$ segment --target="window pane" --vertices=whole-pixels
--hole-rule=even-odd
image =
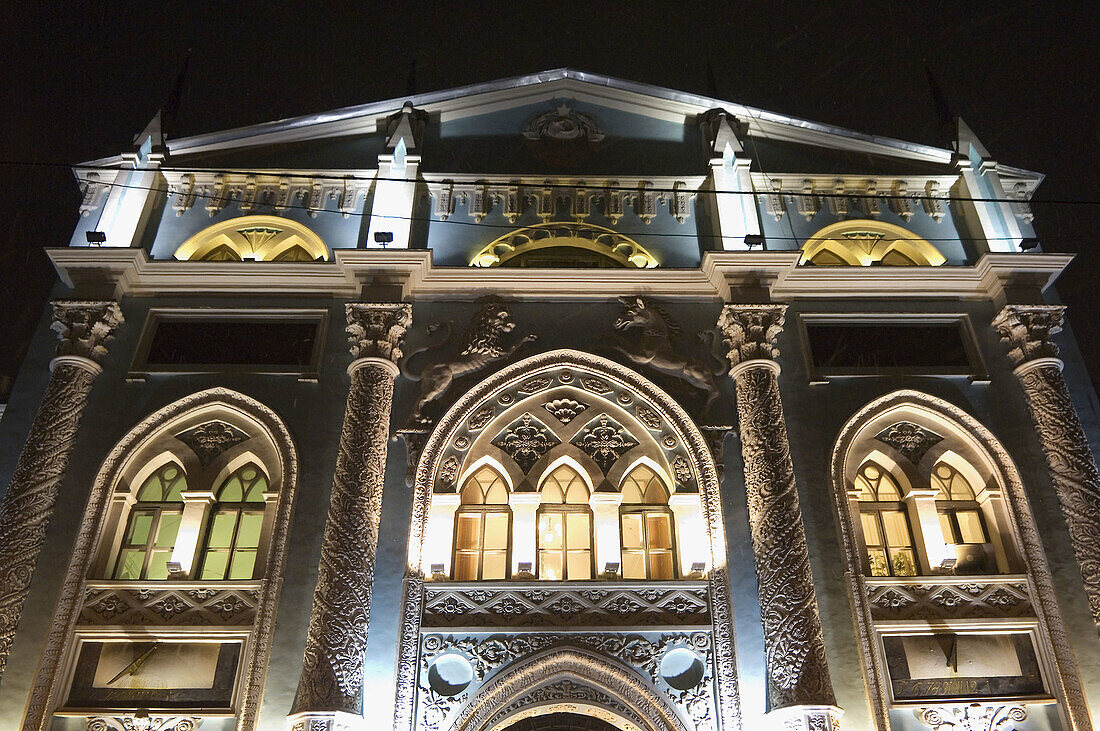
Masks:
[[[563,536],[562,515],[558,513],[543,513],[539,518],[538,544],[540,549],[560,549],[563,544]]]
[[[907,546],[911,545],[907,523],[905,515],[902,511],[882,511],[881,514],[883,524],[888,546]]]
[[[957,538],[955,535],[954,527],[949,515],[943,511],[938,514],[940,524],[944,539],[946,543],[958,543]]]
[[[224,578],[228,561],[229,555],[228,551],[220,550],[213,550],[206,553],[200,578],[204,580],[220,580]]]
[[[118,579],[131,580],[140,579],[145,557],[145,550],[125,549],[120,554],[119,560],[116,568],[114,578]]]
[[[559,580],[563,578],[562,565],[562,555],[560,551],[546,551],[540,550],[538,562],[539,578],[547,580]]]
[[[873,513],[864,512],[860,514],[860,517],[863,530],[865,543],[869,546],[879,546],[883,545],[882,539],[878,524],[877,516]]]
[[[264,476],[260,475],[252,484],[245,499],[246,502],[264,502],[264,497],[263,493],[267,490],[268,484]]]
[[[482,564],[482,578],[486,580],[494,580],[505,579],[507,576],[507,553],[503,550],[496,551],[485,551]]]
[[[236,543],[236,548],[254,548],[258,546],[263,522],[263,512],[248,511],[241,514]]]
[[[456,555],[455,560],[454,577],[456,581],[477,580],[477,572],[478,552],[459,551]]]
[[[647,525],[647,536],[649,548],[654,549],[671,549],[672,547],[670,524],[668,515],[663,513],[650,513],[646,515]]]
[[[893,574],[897,576],[915,576],[917,572],[915,559],[911,549],[906,548],[892,551],[892,556],[891,565],[893,569]]]
[[[493,483],[486,491],[485,504],[508,504],[508,491],[503,481],[497,478]]]
[[[252,578],[256,559],[256,552],[253,550],[234,551],[228,579],[245,580]]]
[[[624,549],[644,547],[642,528],[642,523],[643,515],[639,513],[624,513],[622,516],[622,544]]]
[[[227,548],[231,546],[237,515],[236,511],[220,511],[214,515],[210,525],[206,543],[208,548]]]
[[[956,518],[959,526],[961,542],[969,544],[977,544],[986,542],[986,537],[977,511],[961,510],[955,513]]]
[[[480,529],[481,513],[472,512],[470,513],[460,513],[456,530],[456,546],[461,549],[477,549],[480,545]]]
[[[153,549],[151,553],[149,564],[146,575],[146,579],[157,580],[162,580],[168,577],[167,563],[171,557],[171,549]]]
[[[568,555],[567,578],[571,580],[591,579],[591,552],[587,550],[583,551],[568,551]]]
[[[674,578],[672,555],[671,551],[657,551],[650,553],[650,578],[661,580],[670,580]]]
[[[131,515],[130,524],[130,528],[126,538],[126,542],[131,545],[145,545],[148,540],[153,519],[153,514],[147,513],[135,513]]]
[[[645,569],[645,555],[643,551],[631,550],[624,550],[622,554],[622,574],[625,579],[647,579]]]
[[[583,513],[569,513],[566,515],[567,523],[567,527],[566,534],[569,548],[591,548],[590,531],[590,516]]]
[[[484,516],[485,522],[484,538],[483,545],[486,550],[491,549],[506,549],[509,543],[508,528],[508,513],[489,513]]]
[[[178,513],[162,513],[159,518],[155,546],[170,549],[174,546],[182,518],[182,514]]]
[[[148,502],[158,502],[162,501],[164,495],[164,491],[160,475],[162,473],[158,472],[148,477],[139,490],[137,496],[137,501]]]
[[[871,574],[873,576],[890,576],[889,566],[885,551],[880,549],[871,549],[868,551]]]
[[[240,480],[236,475],[231,475],[223,484],[218,493],[218,498],[219,502],[243,502],[243,492]]]

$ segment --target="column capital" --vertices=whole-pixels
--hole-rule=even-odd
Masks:
[[[50,328],[58,334],[59,342],[55,354],[60,358],[82,358],[99,364],[107,353],[106,343],[112,339],[117,326],[124,321],[118,303],[111,301],[53,300],[53,321]]]
[[[1065,307],[1061,305],[1010,305],[1005,306],[993,320],[992,325],[1009,348],[1008,355],[1015,366],[1040,358],[1055,358],[1058,354],[1058,348],[1051,336],[1061,331],[1064,317]]]
[[[729,361],[733,367],[743,362],[754,360],[773,360],[780,354],[774,340],[782,330],[785,320],[786,305],[766,303],[764,304],[728,304],[724,306],[718,321],[718,325],[727,348]]]
[[[401,342],[412,319],[411,305],[402,303],[357,303],[346,303],[346,315],[348,324],[346,328],[351,355],[357,359],[370,358],[380,358],[395,363],[402,357]]]

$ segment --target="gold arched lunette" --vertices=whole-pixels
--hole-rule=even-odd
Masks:
[[[858,219],[835,223],[822,228],[809,238],[802,248],[801,264],[845,266],[868,266],[877,264],[887,266],[940,266],[947,260],[932,244],[900,226],[867,219]]]
[[[533,225],[514,230],[500,237],[485,247],[472,258],[470,266],[483,267],[501,266],[514,257],[536,250],[557,247],[568,247],[582,249],[603,255],[628,268],[652,268],[658,266],[656,259],[635,241],[610,229],[584,223],[559,222]]]
[[[209,227],[191,237],[176,250],[174,256],[176,260],[241,261],[303,261],[330,260],[329,249],[318,235],[305,226],[287,218],[265,215],[251,215],[228,220]]]

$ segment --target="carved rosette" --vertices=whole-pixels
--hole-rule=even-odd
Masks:
[[[57,301],[53,303],[55,319],[51,327],[59,334],[57,356],[51,363],[51,376],[8,487],[0,504],[0,672],[2,676],[33,573],[91,388],[101,368],[98,361],[106,355],[106,345],[123,319],[117,304],[110,302]]]
[[[1007,305],[992,324],[1009,348],[1009,356],[1017,367],[1015,372],[1023,388],[1029,410],[1045,455],[1050,476],[1064,514],[1094,620],[1100,627],[1100,474],[1062,373],[1062,363],[1056,356],[1059,350],[1050,337],[1061,330],[1064,307],[1044,305]]]
[[[291,725],[306,721],[307,728],[334,728],[362,715],[363,669],[380,514],[392,399],[397,368],[393,359],[400,357],[400,342],[412,317],[409,305],[355,303],[347,306],[351,352],[357,359],[353,366],[329,509],[322,544],[318,576],[304,656],[303,668],[291,716]]]
[[[748,508],[764,629],[769,689],[769,708],[773,710],[796,706],[833,707],[835,702],[828,669],[823,638],[776,373],[779,368],[772,358],[779,353],[773,342],[783,325],[785,306],[774,305],[726,305],[718,322],[730,352],[738,409]]]

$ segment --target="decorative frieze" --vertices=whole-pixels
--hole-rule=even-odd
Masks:
[[[376,175],[376,170],[318,170],[296,175],[284,175],[276,173],[248,173],[215,172],[207,170],[161,170],[168,183],[167,193],[175,215],[181,216],[196,205],[202,205],[211,217],[235,201],[243,215],[260,206],[270,205],[277,211],[284,211],[296,202],[313,215],[325,208],[329,201],[335,202],[336,209],[346,218],[353,214],[360,202],[368,193]],[[82,180],[88,179],[79,172]]]
[[[942,581],[913,582],[900,582],[894,579],[866,579],[867,599],[873,620],[989,618],[1033,617],[1035,613],[1026,577],[994,579],[976,576]]]
[[[198,731],[203,723],[203,719],[199,717],[152,715],[145,711],[139,711],[130,715],[102,716],[94,716],[88,719],[85,731]]]
[[[1027,709],[1020,705],[993,703],[971,703],[948,706],[942,706],[920,709],[918,716],[921,722],[934,731],[1013,731],[1018,723],[1024,722],[1028,717]]]
[[[750,527],[759,590],[767,663],[769,708],[773,710],[796,706],[828,707],[835,706],[820,621],[777,378],[775,338],[783,328],[786,306],[764,304],[760,305],[725,305],[718,323],[727,344],[735,384]]]
[[[123,319],[117,304],[113,302],[57,301],[53,303],[54,319],[51,328],[58,333],[57,357],[51,363],[51,375],[6,492],[0,502],[0,672],[2,676],[53,510],[91,388],[101,369],[100,362],[107,352],[106,345]]]
[[[1007,305],[991,323],[1009,348],[1008,355],[1016,366],[1015,372],[1023,388],[1030,414],[1045,455],[1049,473],[1065,518],[1094,621],[1100,628],[1100,473],[1062,372],[1062,362],[1057,357],[1058,349],[1051,337],[1060,331],[1065,307],[1053,305]]]
[[[376,553],[394,381],[399,369],[394,361],[401,357],[401,341],[411,320],[411,305],[354,303],[347,305],[349,342],[355,361],[350,369],[352,381],[347,400],[329,509],[322,541],[318,579],[306,642],[302,672],[292,712],[292,722],[305,720],[331,726],[341,718],[332,714],[361,715],[363,696],[363,669]]]
[[[165,582],[151,582],[141,586],[88,583],[78,621],[81,625],[195,626],[200,625],[223,626],[249,626],[253,624],[260,595],[259,588],[233,588],[214,585],[188,584],[165,586]]]
[[[560,627],[583,626],[618,627],[685,625],[710,625],[709,594],[705,585],[575,585],[540,583],[521,586],[497,586],[483,584],[473,587],[429,584],[425,592],[423,627]]]

